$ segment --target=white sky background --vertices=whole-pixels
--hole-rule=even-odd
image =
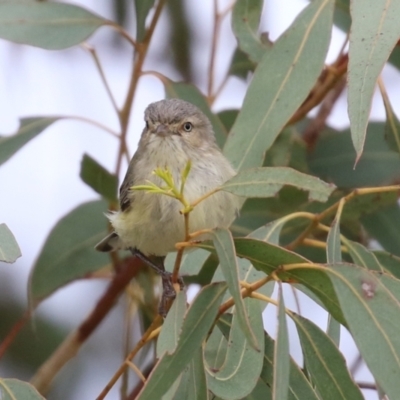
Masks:
[[[115,169],[118,141],[105,132],[85,123],[70,121],[61,121],[53,125],[24,147],[0,168],[1,195],[0,200],[0,222],[6,222],[19,242],[23,256],[15,265],[0,264],[0,296],[15,296],[22,304],[26,304],[26,288],[29,271],[51,229],[58,220],[82,202],[97,199],[97,194],[79,179],[80,162],[85,151],[111,171]],[[5,134],[15,132],[18,126],[18,118],[27,116],[78,115],[93,119],[118,130],[118,122],[90,55],[78,47],[63,51],[46,51],[26,46],[16,45],[0,40],[0,133]],[[82,364],[85,373],[75,389],[72,398],[95,398],[121,363],[122,343],[123,307],[116,308],[84,347],[79,356],[69,364],[61,374],[66,377]],[[60,290],[39,307],[38,314],[47,316],[70,329],[74,328],[89,314],[107,284],[101,281],[85,282],[74,283]],[[119,105],[123,102],[130,72],[131,53],[127,44],[124,51],[111,49],[110,28],[101,28],[88,42],[97,49],[111,87]],[[195,73],[200,89],[204,91],[206,87],[212,28],[212,0],[185,0],[193,26],[200,27],[195,36]],[[147,76],[141,79],[135,99],[128,137],[130,152],[134,153],[143,125],[143,112],[147,105],[164,97],[163,85],[155,78]],[[300,0],[267,0],[261,25],[262,31],[268,31],[272,40],[276,39],[307,3]],[[160,54],[167,55],[163,29],[167,22],[163,15],[155,34],[145,69],[158,71],[173,79],[180,79],[175,70],[161,58]],[[224,22],[217,54],[216,85],[223,79],[236,44],[228,17]],[[221,96],[215,103],[214,111],[240,107],[246,88],[245,83],[232,77]],[[326,328],[326,313],[316,308],[305,296],[301,296],[302,312],[322,327]],[[109,3],[92,0],[81,0],[75,2],[105,17],[112,18]],[[342,100],[335,109],[329,121],[337,127],[347,126],[346,105]],[[357,353],[347,333],[342,333],[341,346],[351,364]],[[334,60],[344,39],[344,35],[335,29],[328,63]],[[265,317],[269,332],[273,333],[276,314],[274,307],[269,307]],[[382,103],[377,97],[371,114],[375,118],[385,118]],[[297,339],[292,335],[292,353],[297,360],[302,360]],[[366,368],[362,368],[356,378],[364,381],[370,379]],[[397,86],[388,86],[389,97],[395,102]],[[390,80],[398,73],[387,67],[384,78]],[[118,384],[107,399],[119,399]],[[292,295],[287,290],[286,306],[294,306]],[[366,399],[378,399],[374,392],[365,390]],[[11,376],[10,370],[0,367],[0,376]],[[100,348],[95,344],[106,338],[108,345]],[[231,1],[220,0],[220,8],[224,9]]]

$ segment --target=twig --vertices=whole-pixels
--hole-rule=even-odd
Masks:
[[[356,382],[359,388],[363,389],[378,390],[376,385],[375,383],[363,382]]]
[[[79,116],[63,116],[59,118],[63,118],[68,119],[84,122],[95,126],[109,133],[115,137],[119,139],[120,135],[116,132],[110,128],[94,120],[85,117]]]
[[[75,356],[83,344],[98,326],[109,312],[114,305],[116,300],[130,281],[140,270],[143,266],[143,263],[135,257],[130,257],[122,262],[107,289],[96,305],[94,309],[80,327],[71,333],[51,356],[44,363],[37,371],[31,381],[32,385],[36,387],[39,392],[44,393],[47,391],[56,375],[67,362]]]
[[[24,312],[24,313],[18,321],[16,322],[3,340],[0,345],[0,359],[1,359],[6,351],[15,339],[18,334],[25,324],[30,318],[31,314],[30,310],[28,310]]]
[[[208,99],[212,98],[214,82],[214,73],[215,63],[216,51],[219,33],[220,22],[220,18],[218,12],[218,0],[214,0],[213,3],[214,22],[213,29],[212,42],[210,60],[208,74]]]
[[[114,109],[118,116],[119,112],[119,109],[117,105],[114,97],[107,80],[103,69],[96,51],[95,49],[86,43],[85,43],[81,46],[89,52],[92,57],[95,64],[99,73],[101,79],[108,95]]]

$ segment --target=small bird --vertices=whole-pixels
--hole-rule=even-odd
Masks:
[[[148,263],[162,275],[165,284],[168,273],[163,272],[163,261],[168,252],[175,251],[175,243],[185,241],[184,217],[181,213],[182,205],[177,199],[164,195],[130,189],[136,185],[145,185],[151,182],[160,186],[164,182],[152,172],[157,168],[167,168],[172,174],[176,187],[180,187],[182,172],[190,159],[191,168],[184,187],[184,195],[187,201],[191,203],[222,184],[235,175],[235,171],[218,147],[210,121],[195,105],[179,99],[167,99],[150,104],[145,111],[145,126],[136,152],[131,160],[124,180],[120,189],[120,210],[107,215],[113,227],[114,231],[95,246],[97,250],[105,252],[121,249],[128,249]],[[189,231],[193,232],[205,229],[229,226],[238,212],[240,201],[238,197],[228,192],[218,191],[198,204],[189,215]]]

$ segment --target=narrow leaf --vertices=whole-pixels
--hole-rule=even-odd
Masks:
[[[248,54],[251,60],[256,63],[260,62],[267,48],[262,42],[258,31],[261,14],[263,6],[263,0],[237,0],[232,11],[232,29],[238,41],[241,50]]]
[[[301,368],[290,357],[290,370],[289,387],[288,400],[320,400]],[[272,387],[273,383],[273,362],[275,350],[275,341],[265,332],[265,348],[263,369],[260,376],[260,380],[265,383],[268,387]],[[256,398],[258,400],[262,399]]]
[[[44,130],[50,125],[60,118],[40,117],[36,118],[27,118],[21,119],[19,130],[13,135],[0,137],[0,165],[7,161],[10,157],[16,153],[19,149],[35,137]],[[0,5],[0,13],[1,11],[1,3]]]
[[[366,230],[369,236],[377,240],[384,249],[396,255],[400,255],[400,209],[397,203],[390,206],[383,208],[377,210],[373,213],[368,214],[361,217],[361,223]]]
[[[352,0],[350,8],[352,22],[350,34],[348,74],[348,107],[353,144],[357,154],[357,161],[359,160],[363,151],[372,98],[378,77],[383,67],[400,36],[400,26],[396,17],[400,12],[400,5],[399,1],[377,0],[369,2],[362,0]]]
[[[63,49],[76,45],[84,41],[98,29],[102,25],[110,24],[112,23],[90,12],[83,8],[70,4],[51,2],[39,2],[33,1],[20,3],[12,1],[4,1],[0,3],[0,37],[13,42],[35,46],[50,50]]]
[[[0,262],[14,263],[21,256],[21,252],[17,242],[13,234],[6,224],[2,223],[0,225]]]
[[[284,185],[288,185],[296,187],[302,190],[309,191],[309,200],[326,201],[335,188],[334,185],[325,183],[318,178],[304,174],[293,169],[284,167],[260,167],[242,171],[225,183],[222,187],[223,190],[228,191],[237,195],[247,197],[273,197]]]
[[[226,283],[218,283],[206,286],[199,293],[190,307],[184,319],[181,332],[176,349],[172,354],[167,353],[159,360],[138,396],[138,400],[151,400],[159,398],[164,394],[175,381],[186,366],[193,358],[195,352],[201,345],[212,325],[216,317],[221,300],[226,290]]]
[[[136,39],[137,42],[142,42],[145,36],[146,30],[145,22],[149,12],[154,5],[155,0],[134,0],[135,9],[136,13],[136,32],[137,30]]]
[[[284,301],[282,291],[282,283],[279,287],[278,323],[278,332],[277,330],[273,362],[273,377],[272,396],[273,400],[288,400],[290,368],[289,343],[288,334]]]
[[[372,374],[389,397],[396,397],[400,390],[400,382],[398,378],[400,373],[400,337],[397,330],[400,325],[400,281],[383,273],[379,273],[351,264],[335,264],[328,267],[314,267],[315,270],[326,275],[333,284],[342,311],[348,327],[359,350]],[[310,279],[309,268],[296,268],[296,275],[306,281]],[[333,309],[327,309],[332,313]]]
[[[208,387],[214,394],[222,398],[231,400],[243,398],[252,392],[255,387],[261,371],[263,363],[263,352],[254,349],[249,343],[241,328],[239,320],[237,316],[237,308],[235,308],[228,340],[229,345],[224,362],[221,367],[216,370],[211,366],[206,367]],[[249,319],[251,325],[256,336],[257,341],[262,349],[264,344],[264,331],[260,307],[258,300],[246,298],[244,301]]]
[[[347,368],[345,359],[331,339],[320,329],[310,321],[298,315],[293,315],[293,319],[296,324],[302,347],[306,368],[310,375],[312,380],[321,396],[325,400],[348,400],[346,399],[362,400],[363,397],[359,389],[353,381]]]
[[[374,253],[370,251],[361,244],[344,238],[343,242],[346,246],[354,263],[367,269],[384,272],[383,266],[379,262]]]
[[[333,2],[329,0],[316,0],[307,6],[298,16],[290,28],[274,44],[271,50],[266,53],[257,67],[245,97],[242,108],[231,131],[224,149],[225,154],[237,170],[241,170],[262,165],[265,153],[290,118],[309,94],[323,67],[330,40],[333,9]]]
[[[377,259],[380,264],[381,265],[382,265],[386,272],[390,273],[398,279],[400,279],[400,257],[398,257],[392,254],[385,251],[374,251],[373,253]]]
[[[93,246],[107,234],[107,223],[103,214],[107,209],[107,204],[103,201],[94,201],[80,205],[59,221],[50,233],[31,272],[28,287],[28,293],[32,306],[47,297],[57,289],[76,279],[82,278],[87,274],[103,267],[109,263],[109,257],[105,253],[97,252]]]
[[[34,387],[26,382],[21,381],[16,379],[4,379],[0,378],[0,399],[3,400],[45,400]]]
[[[106,199],[113,202],[117,202],[118,178],[113,174],[109,172],[96,161],[88,155],[84,154],[81,164],[80,176],[82,180],[94,190],[101,195]]]
[[[163,325],[159,336],[157,341],[156,350],[156,355],[158,359],[166,352],[172,353],[175,349],[177,344],[186,310],[186,294],[182,291],[177,294],[171,308],[168,313]]]
[[[381,80],[379,78],[378,82],[381,92],[386,114],[385,134],[385,138],[391,150],[395,151],[400,154],[400,122],[395,113],[392,106],[388,96],[385,88]]]
[[[248,341],[255,349],[259,349],[260,344],[258,343],[250,324],[248,316],[245,310],[243,299],[241,295],[241,290],[239,282],[239,274],[234,245],[232,235],[228,229],[217,229],[213,231],[213,241],[220,263],[221,268],[228,286],[230,292],[234,300],[239,323]]]

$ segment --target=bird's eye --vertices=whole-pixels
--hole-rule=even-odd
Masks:
[[[185,122],[183,125],[183,129],[187,132],[193,131],[192,130],[193,127],[192,123],[188,122]]]

